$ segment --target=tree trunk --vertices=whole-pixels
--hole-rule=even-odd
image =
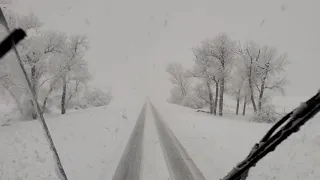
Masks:
[[[214,111],[213,112],[215,116],[217,113],[218,100],[219,90],[219,82],[216,82],[215,86],[216,84],[216,88],[215,92],[216,90],[215,94],[214,107]]]
[[[259,112],[261,112],[262,106],[262,101],[264,92],[264,88],[263,85],[264,87],[264,82],[262,82],[261,89],[259,94],[258,107]]]
[[[50,95],[53,90],[52,86],[49,90],[49,91],[43,102],[42,109],[42,113],[43,113],[46,107],[48,99]]]
[[[31,74],[32,86],[32,90],[35,95],[36,95],[36,76],[35,78],[36,74],[36,69],[35,64],[31,69]]]
[[[266,80],[268,73],[268,71],[266,71],[266,73],[262,80],[260,90],[259,96],[258,107],[259,112],[261,112],[262,106],[262,102],[265,88]]]
[[[224,73],[225,69],[225,60],[223,59],[221,59],[222,73],[222,74],[220,82],[220,90],[219,105],[219,116],[222,116],[223,114],[223,106],[224,96],[225,80],[225,76],[224,78],[225,72]]]
[[[245,96],[244,99],[243,110],[242,115],[244,116],[246,112],[246,106],[247,100],[247,96]]]
[[[209,98],[210,110],[210,114],[213,114],[214,108],[213,95],[210,85],[209,81],[205,82],[207,83],[207,86],[209,94]]]
[[[183,98],[187,97],[186,96],[186,92],[184,88],[181,88],[181,93]]]
[[[252,77],[253,79],[252,74],[252,65],[253,67],[252,62],[253,64],[252,60],[253,61],[251,58],[251,62],[249,70],[249,79],[248,77],[249,82],[250,96],[250,98],[252,102],[253,109],[256,114],[257,110],[256,104],[254,98],[253,82]]]
[[[256,113],[257,111],[256,103],[255,102],[253,92],[252,94],[251,92],[250,97],[252,104],[254,112]]]
[[[48,98],[48,96],[46,96],[43,102],[42,109],[42,113],[44,113],[44,109],[45,110]]]
[[[37,119],[38,115],[36,111],[36,107],[35,106],[37,105],[35,105],[33,100],[30,100],[30,103],[33,108],[32,110],[32,114],[31,115],[33,119]]]
[[[239,89],[237,93],[237,98],[236,111],[236,115],[240,114],[239,113],[240,97],[241,90]]]
[[[67,87],[66,76],[64,76],[63,79],[63,85],[61,101],[61,114],[65,114],[66,112],[66,106],[65,108],[66,104],[66,95]]]
[[[31,76],[32,88],[31,86],[32,90],[31,88],[32,94],[33,92],[36,98],[35,100],[37,101],[37,97],[36,84],[36,67],[34,64],[31,69]],[[33,108],[32,117],[33,119],[37,119],[37,115],[38,117],[36,110],[35,104],[34,104],[31,99],[31,104]]]
[[[221,78],[220,84],[220,88],[219,101],[219,116],[222,116],[223,114],[223,105],[224,91],[224,78]]]

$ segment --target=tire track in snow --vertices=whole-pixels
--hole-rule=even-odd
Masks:
[[[156,126],[158,131],[161,147],[163,151],[168,168],[171,179],[176,180],[205,180],[203,174],[197,167],[185,149],[178,140],[170,129],[161,118],[160,115],[152,103],[150,102],[152,112],[154,116]]]
[[[123,154],[113,177],[113,180],[139,180],[140,176],[140,173],[142,158],[143,141],[144,127],[146,115],[146,106],[147,104],[145,103],[140,113],[137,121],[135,126],[134,127],[127,144]]]
[[[154,121],[154,119],[152,113],[149,109],[150,109],[148,105],[145,125],[144,140],[143,158],[141,174],[140,180],[170,180],[170,176],[168,170],[163,154],[163,152],[160,145],[159,139]]]

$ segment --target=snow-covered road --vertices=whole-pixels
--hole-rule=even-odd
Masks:
[[[202,173],[199,169],[195,164],[192,159],[171,130],[163,120],[161,116],[152,103],[150,102],[152,112],[154,116],[156,126],[158,131],[160,143],[164,153],[165,159],[167,163],[170,174],[171,179],[178,180],[206,180]]]
[[[146,115],[146,105],[145,103],[139,115],[138,119],[130,137],[124,152],[121,158],[115,173],[113,177],[113,180],[139,180],[140,178],[140,173],[142,157],[143,140],[144,130]]]
[[[151,118],[147,119],[148,123],[148,127],[144,129],[146,118],[146,103],[143,107],[137,120],[135,127],[132,132],[113,178],[113,180],[139,180],[141,176],[144,179],[165,179],[169,178],[173,180],[206,180],[202,173],[197,167],[182,145],[170,129],[162,119],[161,116],[152,103],[150,102],[150,109],[153,115],[155,121],[153,122]],[[148,136],[144,136],[144,131],[148,131]],[[167,165],[167,171],[165,171],[164,165]],[[159,151],[161,146],[163,154]],[[161,142],[159,147],[156,142]],[[143,171],[140,170],[143,163]],[[153,153],[149,150],[158,151]],[[144,139],[149,141],[144,143]],[[144,149],[146,153],[141,150]],[[151,125],[155,122],[154,126]],[[159,174],[155,172],[161,172]],[[141,147],[145,144],[143,148]]]

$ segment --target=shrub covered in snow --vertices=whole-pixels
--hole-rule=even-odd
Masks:
[[[67,109],[86,109],[92,107],[98,107],[107,105],[111,102],[112,98],[111,92],[105,92],[97,88],[90,88],[85,91],[82,96],[78,96],[80,97],[78,98],[73,99],[69,101],[68,100]],[[60,109],[61,107],[60,103],[56,106]],[[58,102],[60,99],[59,97]]]
[[[171,91],[170,97],[168,98],[167,102],[174,104],[178,104],[180,105],[183,100],[183,97],[181,91],[178,86],[174,86]]]
[[[84,95],[84,99],[86,100],[87,105],[95,107],[104,106],[109,104],[112,98],[112,96],[110,92],[107,92],[107,93],[99,89],[96,88],[92,90],[88,90]]]
[[[264,105],[266,106],[262,107],[261,111],[256,113],[252,118],[251,120],[255,122],[269,123],[273,123],[277,121],[280,118],[278,113],[276,113],[275,108],[274,106],[269,104],[270,105]]]
[[[204,107],[206,103],[204,102],[206,101],[202,100],[197,97],[193,95],[188,95],[182,100],[181,105],[182,105],[186,107],[189,107],[195,109],[200,109]]]

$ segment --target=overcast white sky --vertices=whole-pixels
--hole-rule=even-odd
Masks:
[[[314,0],[189,0],[59,0],[13,0],[13,8],[22,13],[34,12],[44,22],[46,27],[72,33],[85,33],[89,36],[91,43],[91,48],[87,55],[95,77],[95,84],[104,88],[111,87],[115,96],[127,95],[144,96],[154,96],[164,99],[168,97],[171,86],[164,69],[166,64],[173,61],[182,62],[188,68],[192,63],[192,56],[190,48],[199,43],[206,37],[213,37],[221,32],[227,32],[233,39],[242,40],[252,40],[277,47],[282,52],[287,52],[291,63],[287,71],[287,75],[291,83],[287,88],[287,104],[290,100],[304,98],[314,94],[319,89],[320,65],[319,53],[320,31],[320,0]]]

